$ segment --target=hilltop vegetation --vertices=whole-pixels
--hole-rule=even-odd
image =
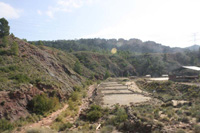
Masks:
[[[121,68],[129,69],[126,67],[131,65],[135,68],[136,74],[132,72],[125,70],[123,74],[116,74],[119,76],[134,75],[143,76],[149,74],[153,76],[160,76],[163,74],[167,74],[173,70],[183,65],[193,65],[200,66],[200,52],[198,48],[194,51],[190,51],[190,47],[184,49],[182,48],[172,48],[158,44],[154,42],[142,42],[141,40],[135,39],[126,40],[122,39],[117,40],[115,39],[81,39],[79,40],[66,40],[50,41],[46,41],[30,42],[36,45],[40,45],[41,44],[63,50],[73,54],[80,59],[85,66],[91,70],[97,69],[101,70],[98,65],[104,66],[106,65],[103,60],[105,59],[101,57],[102,61],[97,63],[96,62],[94,56],[102,55],[109,58],[111,61],[118,61],[121,70]],[[111,48],[117,48],[117,53],[113,55],[111,52]],[[92,58],[91,53],[93,53],[93,57]],[[110,67],[106,66],[108,70],[108,68]]]
[[[118,50],[127,51],[138,53],[171,53],[184,51],[183,49],[179,48],[171,48],[168,46],[164,46],[155,42],[151,41],[143,42],[141,40],[137,39],[123,40],[125,39],[100,39],[96,38],[98,39],[88,39],[70,40],[66,40],[48,41],[42,41],[44,45],[62,49],[68,51],[100,51],[104,52],[108,50],[109,51],[114,47],[116,47]],[[36,42],[33,42],[37,45],[40,41]]]

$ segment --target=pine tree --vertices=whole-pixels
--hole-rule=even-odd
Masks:
[[[8,25],[8,21],[4,18],[1,18],[0,21],[0,37],[8,36],[10,33],[9,34],[10,26]]]

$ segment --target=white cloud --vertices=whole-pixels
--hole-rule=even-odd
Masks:
[[[5,17],[7,19],[16,19],[20,17],[20,12],[21,14],[22,10],[16,9],[11,6],[10,5],[3,2],[0,2],[0,18],[3,17]]]
[[[51,18],[55,17],[53,15],[53,11],[49,10],[46,12],[47,16],[49,16]]]
[[[37,12],[40,16],[41,15],[43,14],[41,10],[37,10]]]
[[[166,45],[183,47],[194,44],[188,40],[192,40],[191,34],[196,32],[200,32],[200,19],[197,14],[200,12],[200,8],[198,6],[200,5],[200,1],[198,0],[153,0],[150,1],[146,0],[136,0],[135,5],[136,3],[134,10],[130,12],[123,17],[120,22],[116,23],[116,24],[101,30],[93,34],[85,36],[85,38],[92,38],[96,37],[107,38],[126,38],[124,39],[137,38],[141,39],[144,41],[151,40]],[[200,44],[200,40],[196,43]]]
[[[79,8],[86,4],[90,4],[94,1],[96,0],[58,0],[55,6],[51,6],[47,8],[49,9],[46,11],[46,15],[50,17],[51,18],[53,18],[55,13],[58,12],[72,12],[74,9]]]

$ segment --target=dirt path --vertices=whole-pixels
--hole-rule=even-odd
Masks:
[[[66,104],[63,106],[64,107],[54,112],[48,116],[35,123],[27,125],[23,127],[22,127],[20,131],[13,131],[16,133],[25,133],[27,129],[34,128],[46,127],[49,128],[49,127],[56,118],[64,111],[68,108],[68,104]],[[82,105],[81,103],[79,111],[77,115],[72,122],[76,120],[79,116],[82,110],[83,109],[88,107],[89,105],[89,100],[92,96],[93,95],[93,91],[94,91],[96,86],[95,84],[90,86],[89,87],[86,98],[82,99]]]
[[[27,129],[32,128],[44,127],[48,127],[57,117],[60,113],[67,109],[68,105],[69,104],[65,104],[64,107],[54,112],[48,116],[35,123],[28,125],[25,126],[21,128],[21,131],[15,131],[15,133],[25,133]]]
[[[72,122],[76,122],[75,121],[79,116],[81,113],[81,111],[88,108],[90,103],[90,100],[93,100],[91,99],[93,95],[93,93],[97,85],[95,84],[90,86],[89,86],[88,90],[87,95],[86,97],[82,99],[82,103],[79,107],[79,111],[75,118],[74,119],[70,121],[70,117],[69,120],[69,122],[74,123]]]

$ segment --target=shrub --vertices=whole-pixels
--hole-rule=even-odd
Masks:
[[[74,91],[76,91],[80,92],[81,91],[81,87],[79,86],[75,86],[73,87]]]
[[[113,131],[114,127],[110,125],[106,125],[108,126],[104,126],[101,130],[101,133],[111,133]]]
[[[189,121],[188,117],[185,116],[181,118],[181,122],[188,123],[189,123]]]
[[[79,61],[75,61],[77,62],[74,64],[74,71],[78,73],[79,74],[81,74],[82,71],[81,66]]]
[[[74,125],[72,124],[68,122],[69,123],[62,123],[59,127],[59,131],[63,131],[68,128],[70,128]]]
[[[0,132],[2,132],[8,130],[12,130],[14,128],[13,124],[8,121],[9,120],[1,119],[0,122]]]
[[[58,103],[58,98],[55,97],[51,98],[47,97],[47,95],[43,94],[41,95],[36,95],[32,100],[29,105],[29,106],[34,113],[44,115],[44,113],[50,111],[56,107],[56,106],[59,102]]]
[[[87,80],[86,83],[86,85],[90,85],[93,84],[92,80]]]
[[[124,108],[119,108],[116,113],[116,117],[115,120],[120,123],[120,122],[124,122],[128,117]]]
[[[194,133],[199,133],[200,131],[200,126],[199,125],[195,125],[194,128]]]
[[[200,122],[200,112],[199,111],[195,113],[197,123],[198,122]]]
[[[109,74],[108,69],[105,73],[104,78],[105,79],[109,78],[110,76],[110,72]]]
[[[96,104],[92,105],[91,104],[90,110],[96,110],[101,111],[102,108],[98,105],[94,105]]]
[[[73,92],[71,96],[71,98],[73,101],[77,101],[79,99],[79,95],[78,92]]]
[[[87,97],[87,93],[88,92],[84,91],[82,96],[84,97],[82,98],[86,98]]]
[[[91,106],[88,112],[87,113],[87,119],[90,121],[95,121],[99,119],[102,115],[102,111],[101,113],[102,110],[100,106],[98,105],[91,105]]]
[[[10,78],[15,80],[19,83],[25,83],[30,82],[30,81],[29,77],[25,74],[18,74]]]
[[[74,110],[74,104],[71,99],[69,100],[68,101],[69,109],[72,110]]]
[[[3,44],[1,45],[4,47],[8,47],[8,41],[7,36],[4,36],[2,40]]]
[[[19,67],[15,65],[11,65],[11,66],[4,67],[0,67],[0,71],[5,72],[7,73],[11,71],[15,71],[19,69]]]
[[[102,115],[102,113],[101,112],[97,110],[92,110],[94,111],[89,111],[91,112],[87,113],[87,119],[90,121],[95,121],[99,119]]]
[[[32,128],[27,130],[26,133],[54,133],[56,132],[52,130],[47,128],[41,127],[43,128]]]
[[[14,55],[18,56],[19,54],[19,50],[17,42],[13,42],[13,44],[11,46],[11,54]]]
[[[63,121],[63,117],[62,116],[58,116],[55,120],[57,122],[62,122]]]

